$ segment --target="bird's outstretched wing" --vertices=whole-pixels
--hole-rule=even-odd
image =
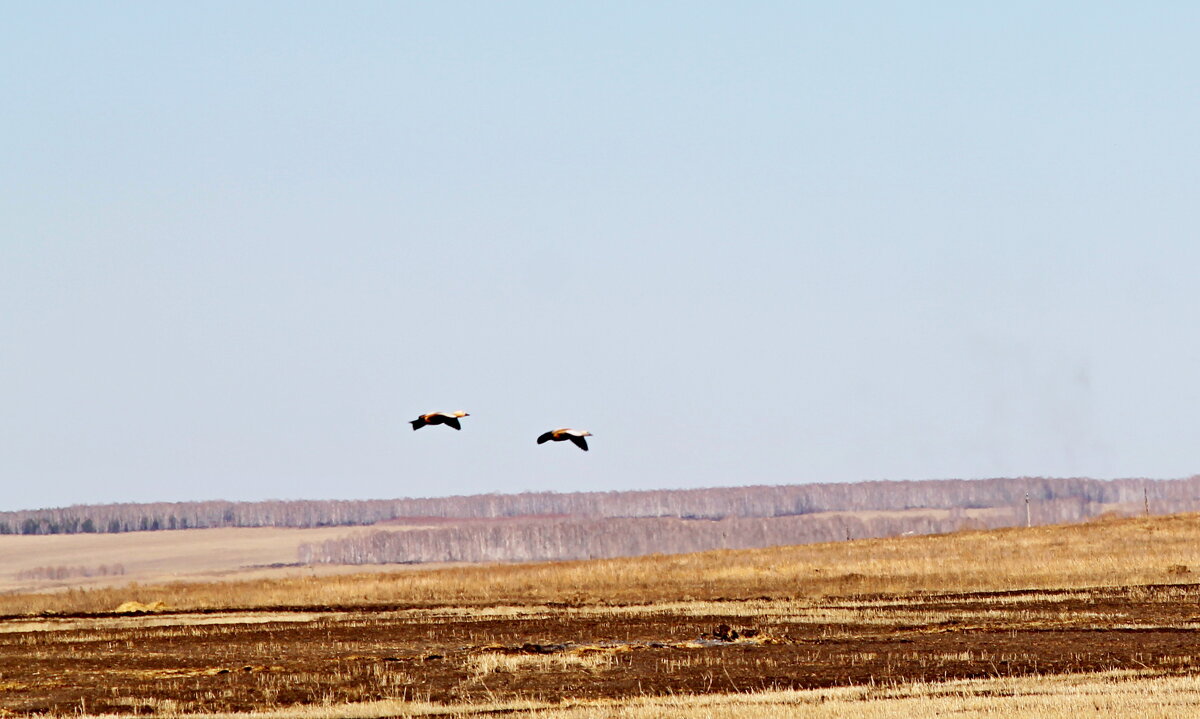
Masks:
[[[586,440],[584,436],[574,435],[570,435],[569,437],[572,442],[581,449],[585,451],[589,450]]]
[[[449,416],[447,416],[443,421],[445,425],[452,427],[456,430],[461,430],[461,425],[458,418]]]
[[[548,431],[540,435],[537,439],[537,444],[542,444],[553,439],[554,433],[553,431]]]

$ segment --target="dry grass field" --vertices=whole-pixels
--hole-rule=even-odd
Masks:
[[[0,714],[169,715],[265,712],[275,716],[479,716],[501,714],[550,718],[685,716],[742,717],[1046,716],[1180,716],[1200,714],[1200,559],[1200,515],[1181,515],[1052,527],[603,561],[404,570],[397,572],[113,586],[0,596]],[[114,609],[127,601],[163,602],[161,611],[117,614]]]
[[[406,565],[340,568],[341,574],[313,582],[312,568],[284,568],[290,575],[241,580],[233,565],[245,566],[227,533],[336,531],[330,530],[200,530],[112,535],[69,535],[94,539],[119,538],[128,551],[169,554],[170,547],[158,543],[195,541],[195,546],[175,547],[194,580],[203,561],[225,562],[222,581],[153,583],[130,576],[107,579],[102,587],[33,595],[10,592],[0,596],[0,614],[108,611],[127,600],[162,601],[176,609],[383,605],[460,606],[526,605],[551,602],[617,604],[761,597],[808,597],[921,592],[967,592],[1193,582],[1200,571],[1200,514],[1098,521],[1085,524],[999,530],[689,554],[586,561],[428,568]],[[277,537],[264,533],[272,552],[278,551]],[[52,537],[0,537],[6,539],[60,540]],[[199,559],[209,553],[223,553],[226,559]],[[169,575],[165,559],[158,576]],[[8,554],[0,568],[7,573]]]
[[[345,536],[356,530],[349,527],[327,527],[307,529],[273,528],[222,528],[104,534],[0,535],[0,595],[88,587],[125,586],[132,582],[156,584],[181,581],[209,581],[234,578],[253,579],[347,572],[348,567],[295,567],[298,545]],[[371,568],[359,567],[353,571],[364,572]]]
[[[1136,717],[1140,719],[1175,719],[1196,714],[1200,680],[1192,676],[1165,677],[1146,672],[1117,671],[1083,674],[963,680],[929,683],[768,692],[674,695],[613,700],[580,700],[553,704],[534,701],[490,702],[451,706],[409,701],[383,701],[344,705],[321,705],[255,713],[255,719],[321,718],[350,719],[388,717],[481,717],[508,715],[540,719],[773,719],[781,716],[808,719],[874,719],[954,717],[958,719],[1076,719],[1081,715],[1093,717]],[[205,719],[246,719],[247,714],[204,714]]]

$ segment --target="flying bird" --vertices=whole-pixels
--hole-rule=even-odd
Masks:
[[[582,450],[588,451],[588,446],[585,437],[593,435],[589,431],[567,428],[561,428],[546,432],[538,437],[537,443],[542,444],[548,441],[561,441],[568,440],[572,442]]]
[[[414,431],[428,425],[433,425],[444,424],[451,427],[456,430],[461,430],[459,418],[470,415],[466,412],[460,410],[451,413],[441,412],[436,412],[420,415],[417,419],[410,422]]]

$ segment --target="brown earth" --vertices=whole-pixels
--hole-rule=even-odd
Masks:
[[[1176,584],[1121,588],[715,601],[616,606],[595,603],[473,608],[392,606],[268,608],[147,613],[139,615],[87,614],[0,618],[0,716],[7,712],[132,712],[257,710],[297,705],[402,698],[452,703],[520,699],[557,700],[797,688],[1148,668],[1168,673],[1196,673],[1200,666],[1200,584]]]

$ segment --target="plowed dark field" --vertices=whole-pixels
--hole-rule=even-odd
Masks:
[[[1178,585],[1047,592],[862,597],[824,600],[762,599],[670,604],[657,606],[401,607],[260,608],[241,611],[17,617],[0,619],[0,713],[77,712],[245,711],[292,705],[403,698],[452,703],[523,698],[546,700],[821,687],[883,682],[1077,672],[1122,668],[1193,672],[1200,662],[1200,586]]]

